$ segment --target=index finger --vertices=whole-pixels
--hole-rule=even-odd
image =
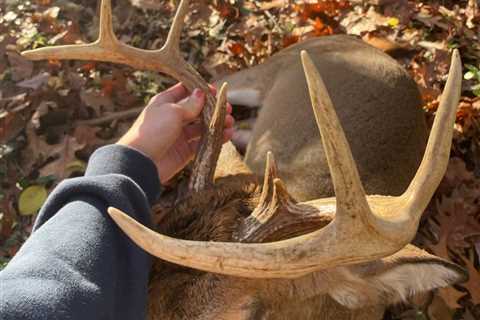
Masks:
[[[157,104],[171,103],[175,103],[187,97],[189,93],[185,86],[180,82],[175,85],[164,91],[156,95],[151,99],[150,103]]]

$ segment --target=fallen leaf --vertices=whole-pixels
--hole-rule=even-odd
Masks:
[[[55,159],[48,163],[39,170],[41,176],[54,176],[60,180],[68,178],[71,173],[72,164],[75,165],[74,161],[76,161],[75,153],[83,148],[84,144],[78,143],[75,138],[67,135],[62,139],[64,140],[55,146],[52,153],[47,156],[52,157]]]
[[[48,83],[50,75],[48,72],[43,72],[29,79],[24,80],[18,83],[17,82],[17,86],[23,88],[27,88],[35,90]]]
[[[41,185],[32,185],[23,190],[20,194],[18,201],[19,213],[22,215],[32,215],[36,213],[40,209],[47,198],[47,191],[45,187]]]
[[[385,52],[389,52],[400,49],[404,48],[404,46],[403,46],[398,43],[391,40],[386,37],[381,36],[377,36],[370,33],[366,33],[362,38],[363,41],[371,45],[376,48],[381,50]]]
[[[19,81],[25,79],[30,78],[33,72],[33,62],[23,57],[17,53],[12,51],[7,51],[7,55],[11,68],[12,80]]]
[[[474,305],[476,305],[480,304],[480,272],[476,269],[474,264],[470,259],[466,259],[466,261],[465,261],[467,269],[469,273],[469,280],[464,284],[462,284],[463,287],[467,289],[470,295],[472,301]]]
[[[365,13],[361,11],[351,11],[344,17],[340,23],[346,30],[350,34],[357,35],[361,35],[367,32],[372,32],[376,30],[380,26],[388,26],[388,18],[382,15],[375,11],[374,7],[370,7],[368,11]]]
[[[88,90],[82,89],[80,93],[80,97],[82,102],[86,105],[92,108],[95,112],[98,117],[101,114],[103,109],[107,111],[114,111],[114,105],[110,97],[104,95],[100,92],[92,89]]]
[[[5,143],[17,136],[23,129],[28,120],[22,113],[21,111],[28,107],[31,102],[26,100],[26,95],[27,94],[23,93],[9,98],[1,99],[0,97],[0,143]]]
[[[241,56],[245,53],[245,47],[240,43],[237,42],[230,44],[228,48],[234,55]]]
[[[284,49],[285,48],[298,42],[300,38],[298,35],[288,35],[284,37],[282,41],[283,45]]]
[[[460,296],[455,295],[459,292],[451,288],[442,288],[438,290],[439,294],[434,296],[433,300],[431,304],[428,309],[428,314],[431,320],[451,320],[454,313],[454,310],[461,307],[457,302]]]
[[[68,72],[67,76],[66,78],[69,86],[76,90],[81,90],[85,85],[87,81],[83,76],[76,72]]]
[[[34,2],[42,6],[46,6],[51,4],[52,0],[35,0]]]
[[[288,0],[275,0],[271,1],[264,1],[260,3],[260,7],[259,9],[263,11],[268,10],[286,7],[288,4]]]
[[[392,17],[387,20],[387,24],[392,27],[396,27],[398,26],[400,22],[398,18],[394,17]]]
[[[97,147],[106,143],[102,140],[101,139],[97,137],[97,133],[101,130],[99,127],[93,127],[85,125],[77,125],[72,135],[76,140],[79,144],[85,147]]]
[[[87,164],[83,161],[79,160],[74,160],[66,165],[65,168],[65,175],[66,177],[70,176],[74,173],[81,173],[83,174],[85,172]]]
[[[224,19],[234,19],[238,17],[239,15],[239,10],[232,5],[228,2],[224,1],[219,1],[216,7],[216,9],[219,13],[220,17]]]
[[[318,17],[317,17],[313,25],[314,26],[314,30],[315,36],[322,36],[329,35],[333,34],[333,29],[329,26],[324,24],[324,22]]]
[[[338,15],[339,11],[350,7],[350,2],[341,0],[340,1],[334,0],[318,0],[320,1],[309,3],[305,3],[294,6],[294,10],[298,12],[303,20],[306,20],[310,18],[314,19],[320,14],[324,14],[331,17]]]
[[[157,10],[164,9],[167,5],[164,3],[157,0],[130,0],[130,1],[132,4],[133,5],[140,8],[148,10]]]
[[[465,11],[465,14],[467,18],[466,25],[469,28],[473,29],[475,26],[474,20],[479,19],[480,13],[480,12],[477,0],[469,0]]]

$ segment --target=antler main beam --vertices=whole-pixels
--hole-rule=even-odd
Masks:
[[[206,94],[206,103],[202,116],[205,127],[210,129],[216,103],[215,97],[211,94],[207,83],[193,67],[185,61],[179,49],[180,38],[184,20],[188,10],[188,0],[181,0],[166,42],[160,50],[143,50],[124,44],[117,39],[114,33],[112,19],[111,0],[102,0],[101,5],[99,38],[94,42],[89,44],[71,45],[48,47],[23,52],[22,55],[31,60],[83,60],[109,62],[128,65],[136,69],[158,71],[167,74],[183,83],[187,89],[191,91],[196,88],[202,89]],[[223,127],[219,129],[216,125],[217,130],[208,130],[203,136],[194,164],[194,168],[189,185],[190,191],[198,192],[206,188],[213,183],[213,177],[221,147],[219,141],[223,135]]]

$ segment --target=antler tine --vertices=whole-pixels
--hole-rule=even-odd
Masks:
[[[264,203],[266,201],[274,186],[273,182],[277,177],[277,168],[274,156],[272,152],[268,150],[266,158],[266,163],[263,186],[260,201],[260,203]]]
[[[417,221],[425,209],[444,175],[447,167],[450,154],[453,131],[453,127],[456,115],[456,111],[461,94],[462,76],[462,64],[460,55],[458,50],[454,50],[453,54],[447,82],[444,90],[428,141],[424,156],[417,172],[407,190],[401,197],[404,202],[406,212],[408,212],[410,218]]]
[[[265,217],[265,212],[271,203],[275,195],[275,181],[277,178],[277,169],[273,153],[270,151],[268,151],[266,157],[266,164],[263,183],[262,190],[258,204],[254,211],[251,213],[251,217],[255,218],[257,220],[263,221],[268,220],[269,216]]]
[[[101,2],[100,15],[99,36],[97,41],[100,45],[105,47],[112,46],[118,42],[118,41],[114,33],[113,26],[112,13],[111,4],[111,0],[105,0]]]
[[[342,219],[346,216],[354,217],[357,215],[367,218],[370,212],[361,180],[347,140],[344,133],[325,85],[315,65],[306,51],[302,51],[301,56],[304,70],[311,98],[315,118],[321,134],[322,141],[330,171],[334,188],[337,204],[337,212],[336,219]]]
[[[204,135],[205,143],[201,143],[199,148],[198,155],[193,165],[192,175],[189,182],[189,189],[193,191],[197,192],[206,188],[213,183],[213,180],[216,166],[223,142],[223,135],[226,112],[227,100],[227,83],[224,83],[221,87],[218,94],[214,112],[211,120]]]
[[[173,21],[172,25],[170,30],[166,41],[162,49],[162,50],[172,52],[178,52],[180,44],[180,39],[183,27],[185,17],[188,12],[188,0],[181,0]]]
[[[121,46],[114,33],[113,26],[111,4],[111,0],[102,0],[100,8],[100,19],[99,34],[98,38],[94,43],[77,45],[70,45],[50,47],[46,47],[33,50],[29,50],[22,52],[22,55],[31,60],[43,60],[47,59],[56,60],[64,60],[77,59],[103,61],[107,61],[110,57],[112,62],[124,63],[128,64],[130,63],[116,59],[119,57],[111,58],[112,52],[119,51]]]

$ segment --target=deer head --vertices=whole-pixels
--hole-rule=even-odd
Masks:
[[[408,245],[416,233],[421,216],[445,172],[449,156],[456,108],[460,95],[462,72],[459,52],[454,50],[448,80],[421,165],[408,188],[401,196],[391,197],[365,194],[352,154],[323,81],[306,51],[300,53],[316,121],[319,128],[335,191],[335,197],[298,202],[289,195],[287,188],[277,176],[273,154],[268,155],[263,184],[259,185],[253,175],[241,163],[229,145],[224,152],[230,159],[219,158],[226,101],[226,86],[222,86],[217,101],[209,92],[207,84],[189,63],[183,59],[178,48],[182,24],[188,8],[188,0],[181,1],[165,45],[160,50],[140,50],[119,42],[113,33],[110,0],[102,0],[100,36],[95,43],[45,48],[24,52],[23,55],[33,60],[48,59],[75,59],[105,61],[126,64],[138,69],[148,69],[163,72],[183,82],[188,89],[201,88],[208,94],[203,119],[207,129],[195,160],[187,196],[159,226],[161,234],[146,228],[116,208],[109,208],[108,213],[121,229],[139,246],[151,254],[174,265],[161,263],[156,276],[166,288],[176,288],[183,280],[184,295],[211,296],[217,293],[220,298],[197,302],[187,308],[201,308],[208,301],[214,315],[230,318],[227,311],[229,304],[244,310],[246,305],[259,305],[258,300],[269,308],[288,309],[287,301],[294,296],[304,301],[325,294],[349,308],[373,304],[383,299],[388,303],[397,301],[416,289],[428,290],[464,279],[463,272],[452,264],[435,258]],[[163,309],[174,296],[168,290],[157,293]],[[182,310],[179,317],[196,317],[200,312]],[[208,272],[197,272],[177,266],[182,266]],[[425,281],[418,276],[429,274]],[[405,277],[415,281],[404,281]]]

